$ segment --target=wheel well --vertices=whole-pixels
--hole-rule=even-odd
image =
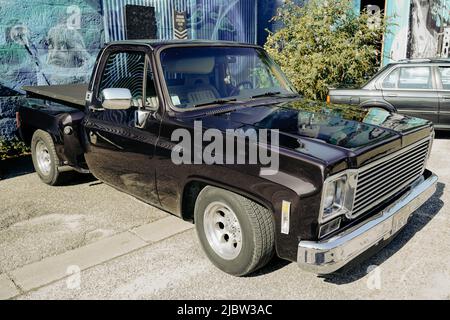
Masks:
[[[202,189],[206,187],[208,184],[204,182],[198,181],[190,181],[185,187],[183,192],[182,201],[182,216],[183,220],[194,222],[194,210],[196,201],[198,196]]]
[[[383,109],[389,112],[393,112],[397,111],[393,108],[386,105],[378,105],[369,104],[365,105],[360,106],[364,109],[376,108]]]
[[[199,194],[206,186],[218,187],[213,184],[208,183],[203,181],[199,181],[195,180],[196,181],[190,181],[185,187],[183,193],[181,211],[182,216],[183,220],[187,221],[194,222],[194,214],[195,204]],[[273,212],[273,207],[262,201],[253,197],[248,196],[240,192],[234,192],[257,203],[272,212]],[[234,191],[229,190],[233,193]]]
[[[31,146],[31,142],[34,132],[38,130],[37,128],[30,126],[26,125],[28,126],[22,126],[21,130],[20,131],[21,138],[26,145]]]

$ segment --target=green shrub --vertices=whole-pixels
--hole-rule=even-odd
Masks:
[[[269,34],[265,48],[288,76],[299,92],[309,99],[325,99],[328,92],[328,87],[337,86],[361,85],[378,70],[381,60],[381,45],[384,33],[388,24],[389,19],[381,19],[379,24],[370,23],[374,19],[366,12],[359,14],[354,12],[352,0],[310,0],[302,8],[289,0],[278,11],[277,15],[274,19],[282,22],[283,26],[278,32]]]
[[[5,160],[3,159],[9,158],[16,157],[30,152],[29,148],[26,146],[24,142],[17,140],[19,139],[10,140],[6,140],[0,139],[0,160]]]

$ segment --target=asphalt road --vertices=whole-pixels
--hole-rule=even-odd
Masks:
[[[196,299],[202,298],[223,299],[395,299],[413,298],[450,299],[450,189],[450,138],[446,135],[438,135],[428,167],[440,176],[438,191],[426,204],[416,211],[406,228],[386,247],[363,262],[356,263],[349,269],[327,278],[322,278],[299,269],[295,264],[275,259],[265,268],[250,277],[236,278],[223,273],[212,266],[200,249],[193,229],[182,231],[81,271],[78,286],[71,286],[68,277],[28,291],[19,289],[18,299]],[[69,252],[76,253],[87,245],[108,239],[113,235],[144,225],[151,226],[168,215],[92,179],[80,179],[69,186],[55,188],[43,185],[31,170],[23,169],[20,173],[15,169],[4,168],[4,180],[0,180],[0,275],[7,279],[18,268]]]

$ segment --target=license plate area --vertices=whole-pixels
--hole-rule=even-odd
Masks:
[[[410,208],[410,206],[404,209],[406,210],[402,210],[402,212],[398,214],[393,217],[392,234],[394,234],[401,230],[407,223],[410,216],[414,210],[410,211],[410,210],[414,208]]]

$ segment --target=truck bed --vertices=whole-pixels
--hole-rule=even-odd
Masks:
[[[88,84],[71,84],[67,85],[61,85],[39,86],[26,86],[22,89],[27,92],[27,96],[35,98],[40,98],[45,100],[49,100],[60,103],[67,104],[71,105],[75,107],[80,108],[85,106],[86,93],[88,88]]]

